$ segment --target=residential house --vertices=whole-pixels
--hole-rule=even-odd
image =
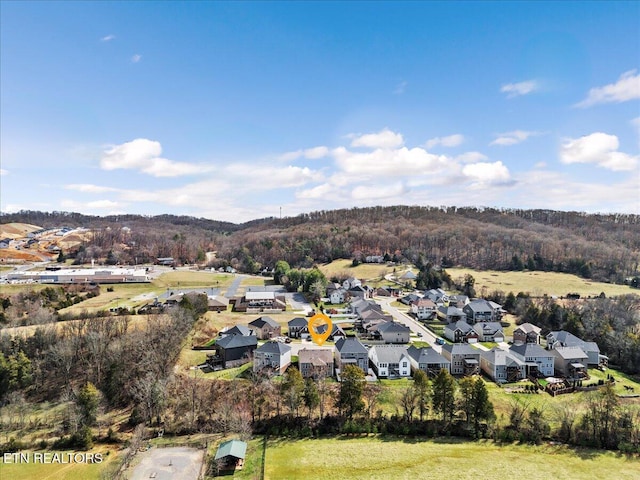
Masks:
[[[332,323],[332,330],[326,340],[332,341],[336,341],[341,338],[346,338],[347,336],[343,329],[338,325]],[[305,339],[309,337],[309,333],[308,324],[300,330],[300,338]],[[322,324],[315,328],[316,334],[324,334],[327,328],[327,324]]]
[[[480,361],[480,355],[481,351],[465,343],[457,343],[455,344],[446,344],[442,346],[442,354],[451,364],[450,369],[452,375],[465,375],[463,376],[478,374],[480,373],[480,369],[479,365]]]
[[[557,346],[549,352],[553,355],[554,359],[555,376],[561,376],[570,379],[588,379],[589,376],[587,372],[588,356],[580,347],[574,346]]]
[[[236,325],[232,327],[225,327],[219,332],[219,336],[236,335],[248,336],[253,335],[255,336],[256,334],[254,330],[244,325]]]
[[[366,375],[369,369],[368,350],[359,340],[353,337],[341,338],[335,342],[335,360],[336,368],[342,371],[346,365],[350,364],[358,366]]]
[[[525,363],[526,372],[527,376],[540,377],[538,376],[549,377],[554,376],[554,357],[550,352],[543,349],[538,344],[523,344],[513,345],[508,349],[512,354]]]
[[[400,302],[406,305],[410,305],[414,302],[420,299],[421,297],[416,294],[412,293],[411,293],[404,296],[399,299]]]
[[[214,458],[215,462],[219,465],[221,470],[241,469],[244,463],[247,447],[247,443],[239,440],[230,440],[220,444],[217,450]]]
[[[462,308],[467,318],[467,322],[472,325],[479,322],[494,322],[499,320],[499,317],[494,307],[490,303],[489,301],[482,299],[474,299]]]
[[[449,372],[450,372],[450,361],[430,347],[418,348],[411,344],[407,350],[413,371],[420,370],[426,373],[429,378],[434,378],[443,368]]]
[[[528,323],[523,323],[514,329],[513,336],[513,342],[517,344],[518,343],[529,343],[540,344],[540,337],[541,329],[535,325]]]
[[[282,335],[281,325],[270,317],[266,316],[263,316],[256,319],[249,323],[249,327],[253,329],[259,340],[263,340],[268,339]]]
[[[504,333],[500,322],[482,322],[474,324],[472,328],[478,335],[478,340],[481,342],[494,342],[499,343],[505,341]]]
[[[369,297],[369,288],[361,285],[357,285],[349,289],[347,293],[352,298],[360,298],[365,299]]]
[[[444,337],[455,343],[460,343],[464,342],[469,343],[478,343],[478,335],[474,329],[465,320],[459,320],[456,322],[450,323],[445,326],[443,333]]]
[[[408,270],[408,271],[404,273],[399,277],[399,281],[404,283],[411,282],[416,280],[417,276],[415,273],[410,270]]]
[[[384,261],[384,256],[380,255],[369,255],[365,257],[365,263],[383,263]]]
[[[420,320],[428,320],[432,319],[436,317],[436,305],[433,301],[426,298],[421,298],[411,303],[411,312]]]
[[[605,356],[600,354],[600,350],[598,346],[595,342],[587,342],[572,334],[566,331],[551,331],[546,337],[548,349],[552,349],[558,346],[573,346],[581,348],[583,352],[587,354],[588,358],[588,365],[595,365],[606,364],[609,359]]]
[[[455,322],[466,319],[466,315],[464,311],[457,307],[450,307],[442,305],[437,310],[437,315],[440,320],[444,322],[450,323]]]
[[[433,301],[436,305],[441,306],[449,302],[449,295],[442,289],[438,288],[436,289],[432,289],[424,292],[424,297],[429,299]]]
[[[509,383],[516,382],[522,379],[526,378],[526,370],[525,363],[510,352],[496,347],[489,351],[482,351],[480,355],[480,366],[481,370],[497,383]]]
[[[378,325],[378,331],[382,340],[388,344],[405,344],[409,342],[410,334],[411,331],[409,327],[403,324],[393,321],[385,322]]]
[[[341,304],[345,302],[347,298],[347,290],[341,287],[336,289],[327,290],[327,295],[329,299],[329,303],[333,304],[333,305],[337,304]]]
[[[208,296],[208,310],[211,311],[222,312],[228,310],[229,301],[226,297],[222,296]]]
[[[213,346],[215,354],[207,356],[207,362],[213,369],[226,368],[230,368],[238,366],[248,362],[252,359],[253,353],[257,347],[257,337],[254,335],[232,335],[225,335],[221,338],[217,340]]]
[[[300,334],[303,329],[308,327],[308,319],[301,317],[296,317],[288,322],[288,336],[291,338],[300,338]]]
[[[354,287],[361,286],[362,282],[358,279],[354,277],[350,277],[345,280],[344,280],[342,285],[345,290],[350,290],[354,288]]]
[[[409,377],[411,374],[411,362],[405,347],[397,345],[376,345],[369,348],[369,357],[374,371],[379,378],[394,378]]]
[[[332,377],[334,373],[333,351],[333,347],[305,347],[300,350],[298,354],[298,362],[300,372],[304,378],[321,378]]]
[[[291,363],[291,346],[283,342],[269,341],[257,348],[254,353],[253,372],[260,372],[266,369],[276,374],[283,374],[284,372]]]
[[[392,289],[388,287],[384,286],[375,290],[375,295],[385,297],[391,297],[393,294]]]
[[[448,298],[450,299],[449,300],[448,305],[451,306],[457,307],[462,309],[465,306],[469,304],[469,297],[465,295],[453,295]]]

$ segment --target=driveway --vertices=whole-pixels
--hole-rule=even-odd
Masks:
[[[152,478],[159,480],[197,480],[204,460],[204,451],[192,448],[182,447],[173,447],[169,448],[154,448],[144,453],[140,453],[140,462],[134,468],[130,480],[145,480]]]
[[[395,297],[380,297],[375,300],[382,305],[385,311],[394,317],[394,320],[409,327],[414,334],[422,333],[421,340],[430,344],[436,352],[440,353],[442,349],[442,346],[436,343],[436,336],[419,322],[412,317],[401,311],[397,308],[391,305],[391,302],[396,301]]]

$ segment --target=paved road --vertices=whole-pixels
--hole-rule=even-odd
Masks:
[[[245,276],[240,274],[236,274],[235,278],[232,283],[229,287],[226,292],[225,297],[230,299],[233,298],[242,281],[245,277]]]
[[[376,299],[383,307],[383,309],[393,316],[396,321],[409,327],[413,333],[422,333],[422,340],[428,343],[439,353],[443,350],[441,345],[436,344],[436,336],[419,322],[412,317],[401,311],[390,304],[397,299],[394,297],[382,297]]]

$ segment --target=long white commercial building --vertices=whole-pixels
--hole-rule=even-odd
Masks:
[[[56,284],[75,284],[94,283],[98,284],[115,283],[137,283],[150,282],[150,279],[145,269],[123,268],[92,268],[88,269],[68,269],[37,271],[28,271],[12,272],[7,275],[8,282],[32,282]]]

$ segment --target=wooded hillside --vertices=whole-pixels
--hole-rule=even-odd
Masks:
[[[231,265],[241,270],[255,272],[264,267],[272,268],[277,260],[284,259],[293,267],[308,266],[341,258],[354,258],[379,254],[415,262],[421,254],[424,261],[450,266],[456,265],[480,269],[515,270],[547,270],[573,273],[589,278],[620,283],[637,274],[640,261],[640,216],[628,214],[592,214],[544,210],[513,210],[444,207],[393,206],[320,211],[281,219],[269,218],[238,224],[191,217],[166,215],[152,217],[135,215],[97,217],[61,212],[48,213],[27,211],[1,216],[2,222],[22,222],[48,227],[62,226],[83,226],[94,230],[94,238],[78,252],[63,252],[72,256],[79,255],[78,260],[106,257],[109,252],[120,263],[139,263],[170,256],[183,263],[205,263],[205,252],[217,251],[217,263]]]

